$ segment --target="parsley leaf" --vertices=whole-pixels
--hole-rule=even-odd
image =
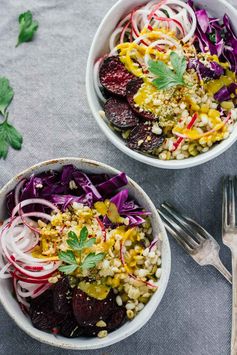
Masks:
[[[172,51],[170,55],[171,63],[176,73],[180,78],[182,81],[183,77],[183,76],[187,68],[187,62],[185,57],[183,56],[179,56],[177,53],[173,52]]]
[[[80,235],[79,240],[75,232],[71,231],[68,234],[69,239],[67,240],[67,244],[69,245],[72,250],[76,250],[80,251],[86,248],[92,247],[95,242],[96,242],[96,238],[93,238],[87,239],[88,237],[88,231],[87,227],[83,227],[80,233]]]
[[[62,266],[59,266],[59,271],[64,273],[68,275],[74,272],[78,267],[78,265],[66,265]]]
[[[84,226],[81,231],[80,234],[80,244],[83,244],[86,240],[88,236],[88,230],[86,226]]]
[[[77,263],[77,261],[72,251],[68,251],[64,252],[63,251],[59,253],[59,259],[61,260],[67,264],[70,264],[68,265],[63,265],[59,266],[59,271],[64,273],[68,275],[69,274],[73,273],[79,266]]]
[[[71,249],[76,250],[80,250],[80,245],[77,235],[72,231],[71,230],[68,234],[69,239],[66,241],[68,245],[69,245]]]
[[[16,45],[16,47],[20,45],[20,44],[24,42],[28,42],[32,40],[36,31],[37,31],[38,27],[39,26],[37,21],[33,20],[33,17],[31,11],[27,11],[27,12],[20,14],[19,19],[18,18],[20,31],[18,38],[18,41]]]
[[[84,244],[84,248],[88,248],[91,247],[95,244],[96,240],[96,238],[91,238],[87,240]]]
[[[94,268],[98,262],[99,262],[104,259],[105,255],[105,253],[101,253],[95,254],[96,253],[91,253],[86,256],[81,265],[82,270]]]
[[[60,257],[58,258],[68,264],[77,264],[77,261],[72,251],[69,250],[65,252],[64,251],[60,252],[58,256]]]
[[[174,86],[181,85],[185,85],[185,83],[183,77],[187,67],[187,62],[184,56],[180,56],[176,53],[175,52],[171,52],[170,59],[174,70],[171,70],[164,62],[160,61],[149,61],[149,71],[159,77],[155,79],[154,78],[153,83],[159,90],[163,90],[168,89]]]
[[[0,113],[4,116],[5,116],[7,107],[8,107],[12,100],[14,95],[13,89],[10,87],[8,79],[4,77],[0,77]]]
[[[21,135],[12,125],[8,123],[7,119],[2,123],[0,125],[0,158],[6,159],[8,153],[9,147],[10,146],[14,149],[16,150],[20,150],[22,145],[23,139]]]

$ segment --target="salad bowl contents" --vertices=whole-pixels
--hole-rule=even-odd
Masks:
[[[123,139],[123,150],[138,159],[153,165],[171,167],[172,161],[176,167],[179,160],[192,159],[194,166],[203,160],[199,156],[205,153],[212,157],[210,150],[217,148],[232,135],[237,118],[237,63],[236,59],[237,35],[230,17],[226,14],[218,19],[212,12],[195,5],[192,1],[170,0],[154,0],[147,3],[138,0],[114,25],[114,29],[108,39],[109,50],[101,50],[94,66],[94,88],[101,107],[99,114],[114,133],[109,136],[120,147]],[[89,73],[93,51],[93,45],[88,66]],[[98,33],[107,25],[105,19]],[[157,159],[168,164],[157,163]],[[114,14],[112,9],[108,16]],[[122,0],[116,6],[122,5]]]
[[[30,175],[24,173],[19,182],[9,188],[3,206],[7,212],[0,228],[0,288],[6,281],[13,291],[13,296],[18,304],[19,310],[35,329],[48,336],[66,339],[70,341],[92,339],[104,340],[122,329],[127,327],[141,317],[145,307],[149,307],[153,300],[162,290],[163,255],[162,250],[164,241],[163,230],[154,229],[154,212],[130,191],[134,186],[124,173],[103,169],[89,171],[75,159],[55,167],[53,162],[51,169],[46,163],[44,169],[32,171]],[[96,347],[106,346],[99,343]],[[167,268],[165,259],[163,267]],[[125,331],[123,337],[129,335]],[[76,348],[82,347],[77,344]]]

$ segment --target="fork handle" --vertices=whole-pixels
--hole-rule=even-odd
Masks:
[[[231,348],[231,355],[237,355],[237,278],[237,249],[233,250],[235,251],[232,250],[232,276],[233,280],[232,291],[232,329]]]
[[[212,262],[212,266],[213,266],[225,277],[228,282],[232,284],[232,276],[231,274],[226,268],[221,261],[219,257],[218,258],[214,258],[216,259]]]

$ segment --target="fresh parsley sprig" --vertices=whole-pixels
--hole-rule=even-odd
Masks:
[[[179,56],[176,52],[171,52],[170,57],[171,62],[173,69],[172,71],[164,62],[160,61],[149,61],[149,71],[157,76],[157,78],[153,80],[153,84],[160,90],[163,90],[171,88],[171,87],[179,85],[184,86],[185,82],[183,77],[185,72],[187,68],[187,63],[186,59],[183,55]]]
[[[6,159],[10,145],[14,150],[20,150],[22,145],[23,139],[21,135],[8,121],[8,114],[7,109],[11,102],[15,93],[9,83],[8,79],[4,77],[0,77],[0,115],[4,116],[4,121],[0,125],[0,158]]]
[[[20,15],[18,19],[19,23],[19,28],[20,30],[18,38],[18,43],[17,41],[16,47],[18,47],[21,43],[28,42],[32,40],[36,31],[37,31],[39,25],[37,21],[33,20],[33,16],[30,10],[26,12],[21,14]]]
[[[67,245],[72,249],[65,252],[59,252],[59,259],[68,265],[61,265],[58,270],[66,274],[70,274],[74,272],[78,267],[82,270],[90,269],[95,267],[99,261],[103,260],[105,256],[105,253],[90,253],[84,257],[82,257],[82,251],[93,246],[96,242],[96,238],[88,238],[88,229],[85,227],[83,227],[78,238],[75,232],[71,231],[68,234]],[[80,262],[78,263],[76,256],[78,253],[78,258],[80,258]]]

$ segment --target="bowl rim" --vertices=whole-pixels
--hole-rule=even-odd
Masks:
[[[107,338],[99,339],[100,343],[92,345],[91,346],[89,341],[85,344],[80,344],[72,343],[70,339],[62,337],[59,339],[55,338],[50,339],[54,334],[49,334],[34,328],[32,324],[24,323],[12,312],[8,299],[5,299],[0,291],[0,302],[4,309],[10,317],[17,325],[22,330],[31,337],[40,342],[55,347],[72,350],[90,350],[103,348],[119,342],[133,334],[143,327],[147,323],[154,313],[159,305],[163,297],[167,287],[171,270],[171,253],[169,241],[164,225],[153,202],[144,190],[134,180],[127,176],[129,182],[136,190],[140,192],[153,208],[153,218],[157,219],[163,241],[165,239],[166,253],[166,270],[162,289],[151,297],[156,297],[156,303],[154,304],[152,309],[146,318],[127,330],[112,339]],[[87,165],[88,171],[90,165],[99,167],[110,170],[112,174],[120,171],[108,165],[100,162],[84,158],[66,157],[62,158],[48,160],[35,164],[19,173],[9,180],[0,190],[0,199],[4,198],[9,188],[14,185],[26,175],[29,175],[40,168],[55,164],[63,165],[77,162],[78,163]]]
[[[237,140],[237,122],[233,130],[228,138],[220,142],[215,146],[213,146],[210,150],[195,157],[190,157],[183,160],[174,160],[164,161],[154,157],[143,154],[128,148],[122,138],[118,137],[101,117],[96,107],[91,91],[93,87],[93,67],[95,59],[94,56],[94,51],[99,42],[100,33],[106,24],[108,19],[122,3],[126,4],[126,0],[118,0],[110,9],[103,18],[96,32],[93,40],[90,49],[87,61],[86,74],[86,88],[87,100],[91,111],[98,125],[112,144],[121,151],[133,159],[154,167],[166,169],[174,169],[172,170],[183,169],[193,167],[203,164],[217,157],[229,149]],[[230,4],[225,0],[217,0],[217,2],[221,3],[229,9],[237,19],[237,8]],[[145,4],[147,0],[143,0]]]

